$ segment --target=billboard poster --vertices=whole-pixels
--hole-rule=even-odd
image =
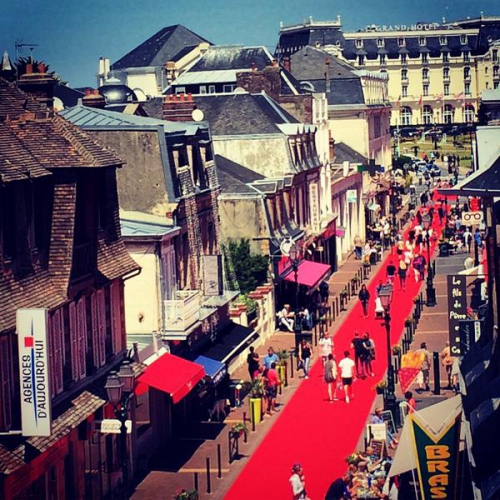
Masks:
[[[204,261],[203,290],[204,295],[209,296],[214,296],[221,295],[223,292],[222,265],[222,257],[219,255],[203,255],[202,257]]]
[[[49,387],[48,330],[48,311],[44,309],[18,309],[17,314],[17,326],[21,396],[22,435],[27,436],[51,436],[51,397]]]
[[[466,276],[462,275],[447,275],[448,295],[448,319],[450,340],[450,346],[451,354],[455,356],[461,355],[460,342],[460,321],[467,319],[467,304],[466,281]]]

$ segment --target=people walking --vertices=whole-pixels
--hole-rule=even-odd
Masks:
[[[361,260],[362,258],[363,246],[363,242],[359,235],[356,235],[354,239],[354,246],[355,256],[356,260]]]
[[[333,342],[327,332],[320,334],[320,338],[318,344],[320,347],[320,357],[321,355],[323,366],[326,362],[328,358],[329,354],[331,354],[333,350]]]
[[[394,281],[394,280],[396,273],[396,267],[394,264],[393,260],[390,260],[389,263],[386,268],[386,275],[388,282],[392,284]]]
[[[280,360],[279,359],[277,355],[274,351],[273,347],[269,347],[266,355],[263,359],[263,364],[266,369],[270,369],[272,364],[272,363],[276,363]]]
[[[307,341],[303,340],[301,344],[301,354],[300,354],[303,372],[304,372],[304,379],[308,379],[310,363],[312,355],[312,348],[311,344]]]
[[[354,357],[356,369],[356,373],[357,377],[362,378],[365,376],[364,367],[361,357],[363,350],[363,340],[360,336],[358,331],[355,331],[354,336],[351,342],[351,348],[354,352]]]
[[[363,366],[363,373],[370,376],[374,377],[374,374],[372,366],[372,361],[375,360],[375,345],[374,341],[370,337],[367,331],[363,336],[362,347],[362,351],[361,358]]]
[[[307,500],[307,497],[305,483],[305,476],[301,465],[297,463],[293,465],[292,470],[292,474],[289,480],[291,486],[292,492],[292,500]]]
[[[250,346],[249,350],[249,354],[247,356],[247,360],[248,370],[250,377],[251,380],[254,380],[255,376],[259,369],[259,356],[257,352],[255,350],[253,346]]]
[[[337,388],[336,382],[337,380],[337,366],[333,356],[334,355],[330,353],[327,358],[324,368],[324,380],[327,385],[328,394],[330,403],[337,400],[336,394]],[[333,391],[331,390],[333,385]]]
[[[277,390],[279,385],[281,384],[278,374],[276,370],[276,364],[277,363],[273,362],[270,367],[267,371],[265,378],[265,387],[267,399],[267,412],[270,416],[274,412],[279,411],[276,407]]]
[[[417,377],[417,382],[419,387],[416,392],[429,391],[430,389],[429,382],[430,378],[431,356],[430,352],[427,350],[427,346],[426,342],[422,342],[419,349],[415,352],[424,354],[424,359],[422,363],[420,371]]]
[[[368,310],[369,306],[370,294],[368,290],[367,289],[365,284],[363,284],[359,292],[358,297],[362,305],[363,313],[365,318],[368,318]]]
[[[355,364],[353,360],[350,357],[350,353],[347,349],[344,353],[344,358],[339,362],[338,366],[341,372],[342,384],[345,396],[345,402],[350,404],[350,398],[353,397],[351,388],[353,380]]]
[[[406,282],[407,270],[407,266],[404,260],[402,258],[399,262],[398,272],[398,276],[400,281],[400,289],[404,291],[406,290]]]
[[[452,389],[453,386],[452,381],[452,370],[453,364],[455,360],[455,356],[451,355],[450,343],[451,342],[447,341],[445,346],[440,354],[441,361],[447,375],[448,385],[447,389]]]

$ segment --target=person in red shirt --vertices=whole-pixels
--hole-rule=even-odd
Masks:
[[[408,406],[408,413],[414,413],[416,410],[416,402],[411,391],[407,391],[405,394],[405,399]]]
[[[277,391],[278,387],[281,383],[278,374],[276,370],[276,364],[277,363],[273,362],[270,369],[268,370],[265,383],[265,387],[268,404],[267,414],[271,415],[278,410],[276,408],[276,403]]]

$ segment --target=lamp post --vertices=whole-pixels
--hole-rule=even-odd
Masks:
[[[436,306],[436,291],[434,287],[433,280],[433,273],[431,264],[430,241],[429,233],[429,229],[431,225],[431,217],[427,214],[422,217],[422,222],[423,226],[426,231],[427,258],[427,269],[426,292],[426,303],[427,307],[432,307]]]
[[[397,418],[395,388],[395,384],[394,369],[392,363],[391,330],[391,325],[390,306],[392,301],[393,291],[393,284],[388,284],[381,287],[379,294],[380,301],[385,312],[384,315],[384,325],[386,332],[387,354],[388,365],[387,374],[387,387],[384,396],[384,408],[391,411],[395,421]]]
[[[119,372],[111,372],[107,379],[105,386],[109,402],[113,405],[115,416],[120,422],[119,455],[123,478],[124,497],[128,499],[129,463],[127,449],[127,425],[129,405],[133,395],[133,391],[135,384],[135,374],[131,366],[129,361],[124,361],[120,368]]]
[[[300,251],[297,245],[294,243],[291,247],[289,251],[289,258],[291,262],[292,269],[294,273],[295,289],[294,312],[294,322],[295,344],[295,348],[296,356],[298,356],[299,343],[301,338],[301,323],[299,319],[299,292],[298,273],[298,269],[301,258],[300,257]]]

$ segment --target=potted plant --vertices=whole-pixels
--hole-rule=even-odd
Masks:
[[[264,395],[264,389],[263,384],[261,379],[257,378],[250,383],[249,384],[249,395],[250,415],[251,421],[257,424],[261,422],[262,418],[262,412],[263,406],[262,399]]]
[[[392,347],[392,351],[393,355],[400,356],[401,354],[402,349],[400,345],[393,345]]]
[[[387,382],[384,380],[383,380],[376,384],[375,389],[378,395],[379,394],[384,394],[385,390],[387,387]]]
[[[339,294],[341,298],[347,298],[348,294],[347,288],[345,288],[339,293],[341,294]]]
[[[233,437],[238,438],[242,436],[243,434],[247,435],[248,433],[248,429],[245,422],[241,421],[232,425],[230,432],[232,436]]]
[[[349,465],[355,464],[355,465],[359,462],[359,458],[357,453],[353,453],[351,454],[345,458],[345,460],[348,464]]]
[[[405,327],[409,327],[413,325],[414,325],[415,321],[414,319],[410,318],[409,318],[405,320]]]
[[[173,496],[173,500],[198,500],[199,496],[197,490],[188,491],[184,489],[183,489]]]

